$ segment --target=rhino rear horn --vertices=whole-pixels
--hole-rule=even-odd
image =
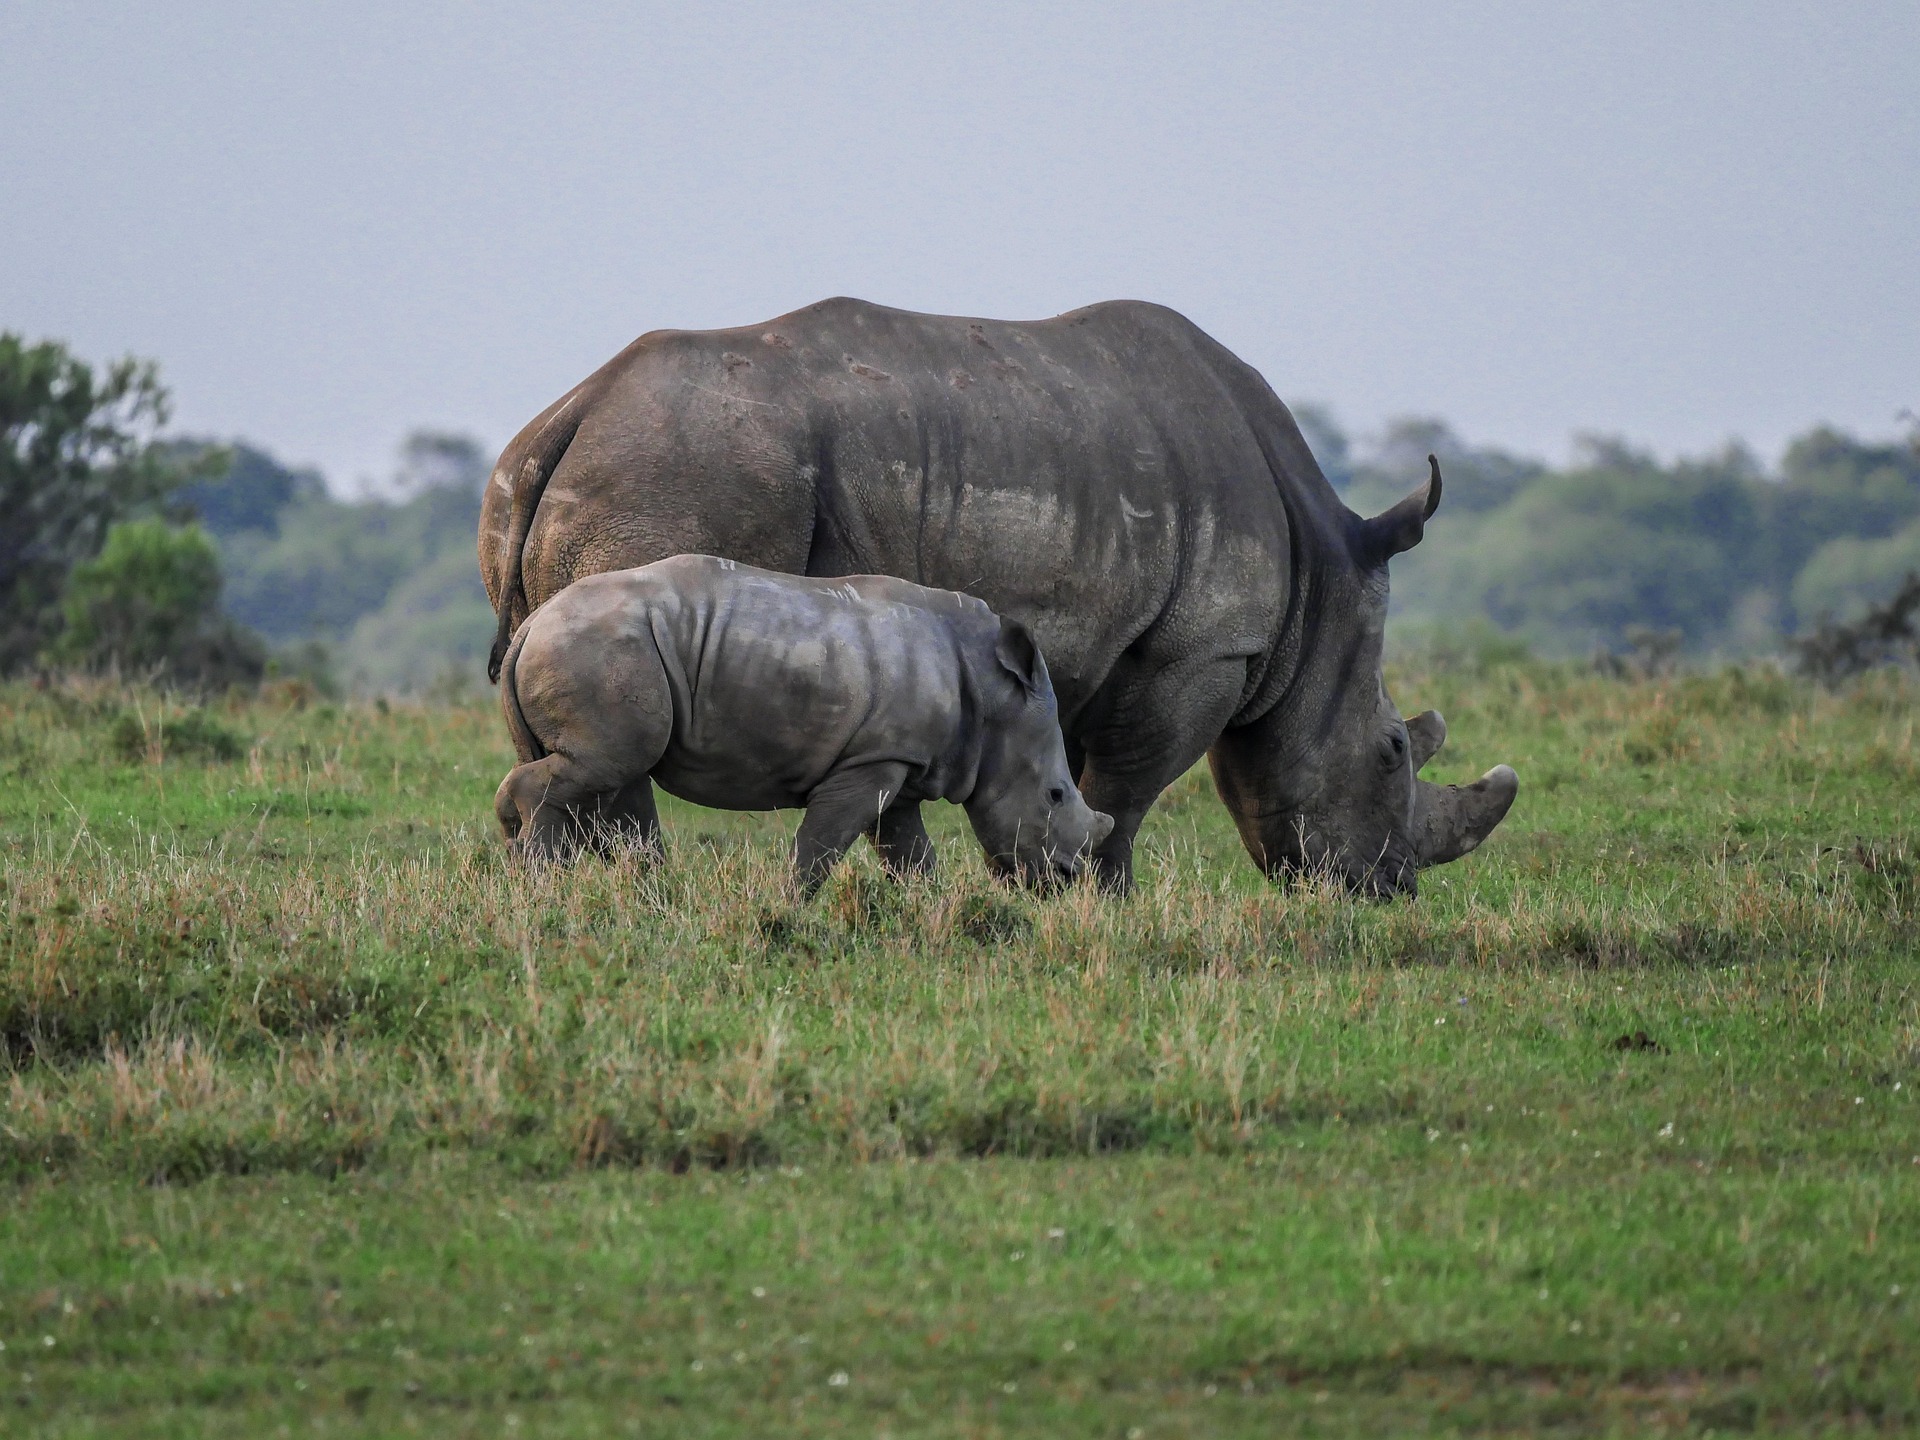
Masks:
[[[1518,793],[1518,777],[1510,767],[1500,764],[1468,786],[1443,786],[1416,780],[1412,841],[1416,866],[1425,867],[1451,862],[1477,848],[1507,815]]]
[[[1392,557],[1417,545],[1423,537],[1425,523],[1436,511],[1442,495],[1442,479],[1437,457],[1429,453],[1430,476],[1421,487],[1381,514],[1360,522],[1357,549],[1360,561],[1369,566],[1383,564]]]
[[[1412,769],[1416,775],[1444,745],[1447,734],[1445,721],[1439,712],[1430,710],[1408,718],[1405,723],[1408,734]]]

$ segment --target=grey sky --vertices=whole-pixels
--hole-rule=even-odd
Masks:
[[[343,482],[388,469],[400,434],[420,423],[471,429],[493,446],[643,329],[748,323],[837,292],[917,309],[1027,318],[1124,295],[1181,308],[1263,372],[1286,400],[1325,400],[1351,430],[1409,411],[1445,415],[1471,438],[1559,456],[1573,430],[1615,431],[1672,453],[1744,435],[1765,452],[1816,419],[1883,434],[1920,398],[1920,4],[1906,3],[1138,5],[718,5],[246,4],[60,5],[19,0],[0,8],[0,327],[63,338],[94,359],[131,351],[160,359],[185,428],[252,437]]]

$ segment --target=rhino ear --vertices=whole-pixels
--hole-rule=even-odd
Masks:
[[[1412,771],[1417,774],[1444,745],[1447,731],[1443,717],[1436,711],[1429,710],[1408,718],[1405,722],[1408,733]]]
[[[1045,686],[1046,676],[1038,647],[1026,627],[1017,620],[1002,617],[995,652],[1000,665],[1031,694],[1038,694]]]
[[[1425,523],[1435,512],[1442,496],[1442,478],[1436,455],[1429,454],[1430,476],[1423,486],[1389,509],[1374,517],[1360,522],[1356,555],[1364,565],[1373,566],[1383,564],[1392,557],[1415,546],[1423,537]]]

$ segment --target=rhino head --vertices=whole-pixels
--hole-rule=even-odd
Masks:
[[[1113,818],[1090,808],[1077,789],[1064,747],[1055,694],[1042,654],[1028,630],[1016,620],[1002,618],[989,672],[980,678],[980,702],[984,727],[977,777],[964,808],[995,873],[1037,888],[1046,888],[1077,875],[1090,854],[1112,832]]]
[[[1514,770],[1501,764],[1468,786],[1440,786],[1418,779],[1418,772],[1441,747],[1447,734],[1442,716],[1431,710],[1404,720],[1380,680],[1387,603],[1389,558],[1417,544],[1439,502],[1442,485],[1438,461],[1431,455],[1429,481],[1406,499],[1371,520],[1349,515],[1344,548],[1351,565],[1332,564],[1312,577],[1301,623],[1314,631],[1297,652],[1308,657],[1285,701],[1248,725],[1227,729],[1209,755],[1215,781],[1250,855],[1271,877],[1315,872],[1337,876],[1354,892],[1382,897],[1416,893],[1418,869],[1453,861],[1477,847],[1504,818],[1518,793]]]

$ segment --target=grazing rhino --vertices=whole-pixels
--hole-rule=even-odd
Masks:
[[[1370,520],[1350,512],[1324,478],[1290,414],[1259,374],[1173,310],[1138,302],[1107,302],[1034,323],[929,316],[836,298],[748,328],[646,334],[539,415],[503,452],[485,496],[479,535],[480,566],[500,624],[490,672],[529,610],[581,576],[699,551],[800,575],[878,572],[976,595],[1029,627],[1049,658],[1070,760],[1082,793],[1116,822],[1093,859],[1106,886],[1128,888],[1136,829],[1161,790],[1205,754],[1249,854],[1268,874],[1329,869],[1362,893],[1414,893],[1416,870],[1472,851],[1504,817],[1518,790],[1513,770],[1500,765],[1469,787],[1437,787],[1416,777],[1446,735],[1437,713],[1403,721],[1380,680],[1390,558],[1418,542],[1442,495],[1438,464],[1421,490]]]
[[[934,856],[919,815],[922,801],[943,798],[962,805],[994,868],[1036,884],[1073,876],[1113,823],[1088,807],[1072,782],[1046,665],[1024,625],[999,618],[980,600],[879,575],[821,579],[778,574],[703,555],[686,555],[579,580],[540,607],[511,643],[501,671],[502,703],[521,762],[499,786],[495,808],[510,845],[526,857],[557,858],[611,829],[655,845],[659,830],[651,782],[697,804],[739,811],[805,807],[794,850],[795,877],[810,894],[862,832],[870,835],[895,874],[929,870]]]

